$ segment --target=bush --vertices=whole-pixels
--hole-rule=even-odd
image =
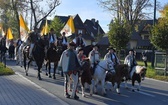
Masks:
[[[14,74],[14,71],[13,70],[9,68],[4,66],[4,64],[0,63],[0,76],[5,75],[10,75]]]

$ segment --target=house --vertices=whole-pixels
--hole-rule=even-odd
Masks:
[[[89,35],[90,35],[95,39],[100,35],[104,35],[105,33],[101,26],[100,27],[98,19],[97,22],[94,18],[90,20],[88,19],[85,20],[84,24]]]
[[[150,29],[153,24],[153,20],[142,20],[138,26],[136,27],[138,27],[137,30],[133,30],[133,32],[130,37],[130,41],[128,42],[127,47],[128,51],[130,49],[135,49],[137,53],[137,58],[140,59],[141,59],[141,52],[145,50],[149,50],[148,51],[150,54],[151,50],[153,47],[151,43],[149,38],[150,34]],[[108,36],[104,36],[101,40],[98,41],[98,44],[101,46],[109,46],[110,44],[108,38]]]
[[[86,45],[91,45],[95,40],[95,39],[98,35],[99,34],[104,34],[104,32],[100,25],[99,24],[97,20],[95,23],[95,19],[89,20],[90,19],[85,19],[87,20],[83,23],[79,15],[77,14],[74,16],[73,16],[75,31],[76,32],[69,37],[71,40],[75,38],[79,33],[82,33],[82,38],[83,36],[85,43],[86,41]],[[58,15],[54,17],[58,17],[61,21],[62,23],[66,24],[68,20],[71,17],[69,16],[60,16],[59,17]],[[43,25],[44,26],[46,20],[43,20],[40,26],[40,28],[41,30]],[[48,24],[52,23],[51,22],[51,20],[47,20]]]

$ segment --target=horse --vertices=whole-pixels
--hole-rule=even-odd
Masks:
[[[82,62],[82,69],[81,67],[82,71],[82,72],[80,76],[79,75],[80,79],[79,79],[81,83],[80,82],[82,91],[82,96],[85,97],[85,87],[84,89],[85,83],[88,83],[90,86],[90,94],[92,97],[93,92],[92,77],[91,71],[91,67],[90,60],[87,58],[85,58]]]
[[[129,73],[131,78],[132,84],[132,90],[134,93],[135,89],[134,91],[135,81],[139,81],[138,82],[139,85],[137,89],[139,92],[141,87],[141,83],[142,77],[144,77],[147,69],[146,68],[145,66],[141,66],[137,65],[133,67],[131,72]],[[127,85],[127,80],[125,80],[125,87],[128,88]]]
[[[115,71],[116,73],[115,74],[114,76],[111,72],[108,72],[106,75],[105,81],[107,82],[108,81],[112,83],[112,89],[114,86],[116,82],[117,84],[116,92],[119,94],[120,94],[120,85],[123,80],[124,77],[128,78],[129,76],[129,70],[128,72],[129,68],[128,65],[124,64],[118,64],[117,66],[116,64]]]
[[[45,56],[45,49],[47,44],[46,40],[42,39],[39,39],[35,44],[33,49],[32,52],[33,57],[29,58],[29,50],[26,46],[24,50],[23,49],[24,63],[24,67],[26,74],[26,76],[28,76],[28,72],[30,63],[34,60],[35,61],[38,68],[38,79],[41,80],[42,80],[40,73],[40,70],[42,67]],[[29,60],[27,64],[26,62],[27,58]],[[30,34],[32,34],[31,32]]]
[[[50,72],[51,66],[51,62],[55,63],[54,64],[54,70],[53,75],[53,79],[56,79],[55,75],[57,66],[61,56],[62,52],[62,47],[60,46],[55,46],[53,45],[52,47],[51,45],[47,51],[47,56],[46,61],[47,59],[46,70],[46,75],[48,76],[47,70],[47,66],[50,66],[48,67],[49,73],[49,78],[51,78],[51,73]]]
[[[93,83],[94,93],[98,94],[97,93],[96,85],[97,85],[99,81],[101,82],[102,94],[102,95],[106,95],[105,89],[104,84],[105,86],[105,82],[106,72],[112,71],[110,72],[114,75],[115,74],[115,70],[113,66],[113,62],[111,60],[107,59],[108,60],[101,60],[97,65],[95,69],[95,71],[93,75],[93,78],[92,85]]]
[[[16,47],[16,53],[15,51],[16,55],[15,53],[16,61],[16,65],[18,65],[22,67],[23,63],[23,50],[25,46],[26,48],[26,43],[22,43],[20,46],[19,45],[17,49]]]

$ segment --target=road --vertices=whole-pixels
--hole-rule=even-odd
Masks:
[[[81,91],[77,94],[80,98],[79,100],[69,99],[68,99],[64,97],[63,88],[63,83],[64,79],[58,73],[56,76],[56,80],[49,78],[45,75],[45,73],[44,68],[41,74],[42,78],[42,79],[40,82],[37,78],[37,72],[36,68],[34,68],[30,67],[29,72],[29,76],[25,76],[24,68],[16,65],[15,62],[16,61],[7,61],[7,66],[8,66],[14,70],[15,72],[28,79],[37,85],[43,88],[54,95],[55,95],[61,99],[62,100],[71,105],[95,105],[139,105],[168,105],[168,82],[164,82],[146,78],[142,83],[141,91],[138,91],[132,92],[130,88],[125,90],[124,85],[125,84],[121,84],[121,94],[117,94],[116,91],[107,91],[107,95],[102,97],[100,93],[96,94],[98,95],[95,94],[92,96],[89,95],[89,92],[86,92],[86,97],[82,97],[81,92]],[[130,83],[129,82],[128,86],[131,87]],[[112,85],[108,84],[108,88],[109,87]]]

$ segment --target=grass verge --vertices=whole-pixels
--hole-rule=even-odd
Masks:
[[[14,71],[11,69],[7,67],[5,67],[3,63],[0,63],[0,76],[5,75],[10,75],[14,74]]]

